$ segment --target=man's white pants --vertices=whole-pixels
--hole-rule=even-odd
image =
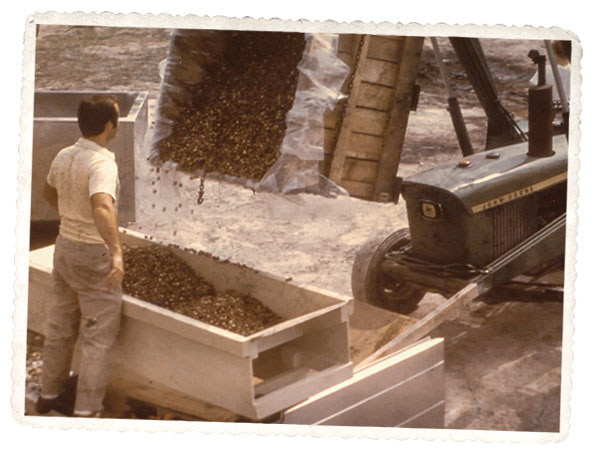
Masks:
[[[85,414],[102,410],[108,378],[108,353],[118,335],[122,301],[122,291],[107,290],[104,278],[110,270],[110,254],[105,246],[74,241],[59,235],[56,242],[53,263],[53,274],[55,283],[54,296],[49,295],[46,311],[47,315],[45,343],[43,353],[42,396],[49,398],[55,397],[62,392],[64,383],[68,378],[75,342],[80,334],[82,353],[78,373],[75,413]]]

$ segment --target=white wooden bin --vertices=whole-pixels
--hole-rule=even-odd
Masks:
[[[423,340],[413,345],[381,358],[355,372],[352,378],[325,390],[294,406],[284,412],[282,422],[287,424],[310,425],[417,428],[443,428],[445,408],[444,367],[444,340],[440,338]]]
[[[148,94],[145,90],[140,92],[128,91],[51,91],[37,90],[34,95],[34,115],[32,152],[31,221],[58,221],[58,214],[44,199],[42,193],[45,182],[52,160],[61,149],[74,144],[81,135],[77,120],[77,109],[81,100],[97,94],[112,95],[120,106],[119,130],[115,139],[108,144],[108,148],[114,152],[119,169],[120,191],[119,200],[119,219],[122,224],[135,221],[135,172],[134,155],[142,147],[148,124]]]
[[[121,331],[111,355],[111,383],[128,386],[131,396],[192,415],[206,402],[254,420],[260,420],[279,412],[351,377],[353,368],[350,360],[348,319],[352,311],[352,299],[307,286],[300,286],[277,277],[245,267],[221,261],[209,255],[189,253],[175,248],[170,248],[220,291],[232,290],[238,294],[255,296],[277,314],[285,318],[284,322],[248,336],[243,336],[215,327],[126,295],[124,299]],[[30,252],[28,328],[43,334],[44,303],[52,294],[52,246]],[[122,243],[132,245],[146,245],[150,243],[142,235],[123,229]]]

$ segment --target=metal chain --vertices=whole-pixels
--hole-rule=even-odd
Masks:
[[[362,34],[360,38],[357,51],[356,56],[353,62],[353,65],[348,84],[348,93],[350,93],[353,87],[354,80],[357,72],[360,60],[361,55],[363,48],[366,35]]]
[[[337,142],[339,135],[349,100],[349,97],[351,93],[358,68],[361,54],[363,49],[365,38],[366,35],[362,34],[359,41],[358,46],[351,71],[348,80],[347,89],[348,97],[340,102],[341,108],[336,125],[334,132],[334,138],[333,142]]]
[[[204,199],[204,191],[205,193],[204,186],[204,179],[202,178],[200,178],[200,184],[198,193],[197,204],[200,205],[203,203]]]

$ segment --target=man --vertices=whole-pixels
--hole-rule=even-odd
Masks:
[[[63,391],[68,378],[75,341],[81,334],[82,352],[79,366],[74,415],[84,417],[98,417],[102,415],[108,375],[108,353],[116,338],[119,328],[122,299],[121,283],[124,273],[117,218],[118,172],[114,154],[106,148],[106,144],[115,137],[118,129],[119,107],[114,99],[97,96],[79,103],[78,122],[82,136],[76,144],[60,151],[52,162],[44,190],[44,198],[58,210],[61,221],[53,259],[53,273],[56,295],[49,299],[43,359],[42,390],[36,406],[39,413],[49,412],[54,406],[54,401]]]

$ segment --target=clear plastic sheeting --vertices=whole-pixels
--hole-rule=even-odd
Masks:
[[[351,69],[337,56],[338,35],[328,34],[308,34],[306,48],[298,68],[300,73],[293,106],[286,116],[287,129],[280,150],[279,158],[259,183],[258,190],[286,193],[309,192],[326,196],[349,195],[346,191],[319,173],[319,161],[324,160],[324,132],[323,117],[327,109],[333,110],[337,103],[345,97],[341,92],[342,86]]]
[[[243,185],[253,190],[281,193],[292,193],[307,192],[327,196],[348,195],[344,189],[331,182],[319,172],[319,162],[324,159],[324,114],[327,109],[332,109],[344,96],[341,89],[350,69],[337,55],[338,36],[330,34],[305,34],[306,44],[298,66],[298,80],[295,92],[288,98],[291,105],[279,126],[286,128],[279,149],[275,145],[273,156],[249,155],[246,148],[233,149],[239,153],[239,164],[251,158],[272,158],[273,163],[267,162],[264,171],[257,178],[236,176],[211,170],[207,162],[213,158],[221,158],[222,154],[197,156],[198,161],[194,161],[196,151],[190,151],[191,165],[198,163],[203,168],[186,171],[185,161],[178,163],[169,161],[170,170],[181,170],[203,178],[212,178]],[[198,98],[198,87],[209,80],[214,66],[226,65],[223,60],[228,48],[236,38],[234,32],[202,30],[174,30],[168,56],[161,69],[164,73],[151,147],[148,160],[155,167],[162,167],[165,158],[158,147],[172,144],[167,142],[177,124],[180,139],[182,122],[185,130],[189,127],[189,137],[184,133],[184,145],[195,146],[199,136],[211,136],[222,132],[223,123],[202,123],[207,119],[195,112],[194,108],[202,99]],[[200,134],[197,127],[203,127]],[[233,163],[238,163],[236,155]]]
[[[175,29],[172,33],[167,59],[161,62],[159,69],[162,80],[157,114],[149,159],[156,166],[162,164],[160,153],[157,143],[170,136],[175,123],[179,121],[193,103],[196,88],[203,80],[207,76],[206,67],[216,63],[220,60],[229,41],[229,35],[221,31],[211,30],[189,30]]]

